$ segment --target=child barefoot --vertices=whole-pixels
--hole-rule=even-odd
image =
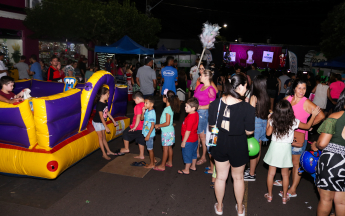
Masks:
[[[142,134],[143,125],[144,121],[141,121],[142,110],[144,106],[144,97],[142,93],[143,92],[137,91],[135,92],[134,92],[132,97],[136,105],[134,108],[134,115],[132,123],[129,127],[125,129],[123,133],[124,146],[125,147],[120,150],[121,153],[128,153],[130,152],[129,147],[129,142],[133,141],[134,140],[138,143],[139,149],[139,156],[135,156],[134,158],[144,159],[145,140],[143,135]]]
[[[163,98],[163,102],[166,103],[166,108],[164,109],[160,119],[160,124],[156,124],[154,128],[159,129],[161,128],[162,132],[161,136],[163,149],[163,153],[162,162],[160,166],[156,166],[153,170],[161,171],[165,171],[165,166],[172,167],[172,160],[173,152],[172,145],[174,144],[175,140],[175,134],[173,124],[173,118],[174,112],[179,112],[180,108],[180,102],[178,98],[173,91],[166,89],[164,92]]]
[[[181,146],[182,150],[183,160],[185,164],[185,169],[183,170],[178,170],[179,175],[180,174],[188,174],[190,173],[190,169],[192,170],[196,170],[197,153],[198,143],[198,136],[197,131],[199,120],[199,116],[197,112],[195,111],[198,109],[199,103],[197,99],[193,97],[188,100],[185,106],[186,113],[188,113],[188,115],[182,125],[181,129],[182,141]]]
[[[142,109],[142,111],[141,120],[144,121],[143,129],[142,130],[142,134],[144,135],[148,152],[149,152],[150,160],[150,164],[145,165],[145,168],[154,168],[155,164],[155,159],[153,149],[153,144],[155,135],[155,131],[154,127],[156,122],[156,114],[154,108],[153,110],[154,102],[154,96],[150,96],[145,99],[145,105]]]
[[[266,133],[268,137],[272,134],[272,140],[268,150],[263,160],[269,165],[267,180],[268,193],[264,195],[268,202],[272,202],[272,196],[273,180],[276,173],[276,168],[281,168],[281,171],[283,179],[282,182],[283,186],[282,201],[284,205],[290,198],[287,194],[288,187],[289,183],[289,168],[293,166],[292,162],[291,147],[294,137],[294,130],[298,128],[305,129],[309,129],[311,126],[315,118],[320,112],[320,108],[316,107],[312,112],[312,116],[307,124],[300,122],[300,120],[296,119],[291,105],[287,100],[281,100],[276,106],[273,114],[269,115],[266,128]]]
[[[113,118],[108,111],[107,101],[109,97],[109,91],[106,87],[102,87],[98,92],[96,96],[95,101],[97,102],[96,109],[96,113],[92,121],[92,123],[98,136],[99,140],[99,144],[103,154],[103,158],[104,158],[108,160],[112,159],[107,155],[117,155],[111,151],[110,150],[106,139],[105,130],[108,134],[110,131],[106,123],[107,117],[111,119],[115,126],[117,126],[117,125]],[[105,153],[105,148],[107,151],[107,153]]]

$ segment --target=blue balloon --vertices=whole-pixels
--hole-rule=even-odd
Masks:
[[[321,151],[304,151],[301,156],[300,159],[300,163],[303,169],[310,174],[314,174],[316,171],[317,164],[320,156],[321,155]]]

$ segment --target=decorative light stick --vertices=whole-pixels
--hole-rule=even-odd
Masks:
[[[202,34],[200,35],[200,39],[202,44],[204,48],[200,58],[200,60],[198,64],[198,69],[199,67],[205,51],[207,49],[213,48],[214,47],[215,37],[219,34],[219,30],[221,29],[218,24],[214,24],[212,25],[207,22],[203,24],[204,26],[202,30]]]

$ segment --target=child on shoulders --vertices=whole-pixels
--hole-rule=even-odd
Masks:
[[[144,121],[142,132],[145,138],[147,150],[148,150],[150,159],[150,164],[146,164],[145,168],[154,168],[155,164],[155,159],[153,150],[153,146],[154,142],[155,132],[156,114],[154,108],[153,110],[154,103],[155,101],[153,96],[150,96],[145,99],[145,105],[142,109],[142,111],[141,120]]]
[[[197,152],[198,144],[198,136],[197,131],[199,120],[199,114],[196,112],[199,106],[199,102],[195,97],[191,98],[186,102],[185,109],[188,114],[183,123],[181,129],[182,141],[181,146],[182,150],[183,160],[185,164],[185,169],[183,170],[178,170],[179,175],[180,174],[189,174],[191,170],[196,171]]]

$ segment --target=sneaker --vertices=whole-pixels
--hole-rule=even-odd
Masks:
[[[244,176],[244,181],[256,181],[256,175],[252,176],[249,174]]]
[[[248,175],[250,172],[250,168],[248,167],[244,172],[245,175]]]

